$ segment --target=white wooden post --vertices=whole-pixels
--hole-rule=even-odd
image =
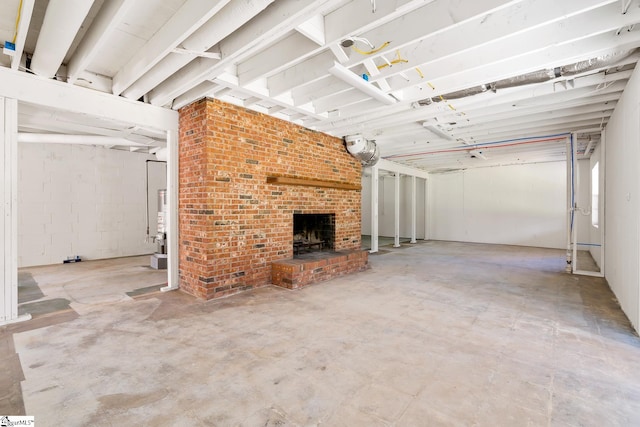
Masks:
[[[395,176],[394,207],[394,247],[400,247],[400,184],[401,174],[397,172],[396,171]]]
[[[167,133],[167,193],[168,215],[167,246],[168,254],[167,265],[168,283],[166,287],[161,288],[162,291],[167,291],[174,290],[179,288],[179,229],[178,206],[178,188],[179,184],[178,173],[178,134],[177,130],[169,130]]]
[[[411,243],[417,243],[416,236],[416,218],[417,214],[416,212],[417,204],[416,200],[417,192],[417,180],[416,176],[411,176]]]
[[[17,196],[18,160],[17,130],[18,116],[16,99],[0,97],[0,167],[2,178],[0,182],[0,319],[0,325],[31,319],[30,315],[18,316],[18,295],[17,262],[18,258],[17,247]]]
[[[370,253],[374,253],[378,252],[379,235],[378,237],[379,229],[379,170],[377,166],[373,166],[371,169],[371,244]]]

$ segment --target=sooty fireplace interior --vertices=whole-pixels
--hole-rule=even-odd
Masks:
[[[334,249],[335,233],[335,214],[294,214],[293,239],[293,244],[294,256],[304,253],[318,251]]]

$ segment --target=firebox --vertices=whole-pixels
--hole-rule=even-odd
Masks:
[[[331,213],[327,214],[293,214],[293,246],[294,256],[309,252],[326,251],[330,251],[334,249],[335,233],[335,214]]]

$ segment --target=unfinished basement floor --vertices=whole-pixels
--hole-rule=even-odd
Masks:
[[[399,248],[386,247],[370,258],[370,270],[293,291],[270,286],[217,301],[202,302],[180,292],[155,292],[83,306],[81,314],[72,309],[38,316],[34,320],[0,328],[0,413],[34,415],[38,426],[182,425],[207,426],[623,426],[640,425],[640,342],[603,279],[565,275],[563,251],[505,246],[436,242],[424,242]]]

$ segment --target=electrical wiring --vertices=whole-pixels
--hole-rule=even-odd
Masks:
[[[18,26],[20,22],[21,16],[21,12],[22,8],[23,0],[20,0],[18,7],[18,10],[16,18],[14,34],[13,36],[12,43],[16,44],[15,43],[17,39],[18,31]]]
[[[402,58],[399,50],[397,50],[396,53],[396,59],[389,61],[383,56],[382,57],[386,62],[387,63],[378,66],[376,67],[380,70],[384,68],[389,67],[395,64],[402,63],[408,63],[409,61],[405,59]]]
[[[370,55],[376,53],[380,51],[389,45],[391,43],[388,41],[386,42],[385,42],[380,46],[369,51],[364,51],[358,48],[355,44],[353,46],[352,44],[352,49],[358,53],[364,55]]]

